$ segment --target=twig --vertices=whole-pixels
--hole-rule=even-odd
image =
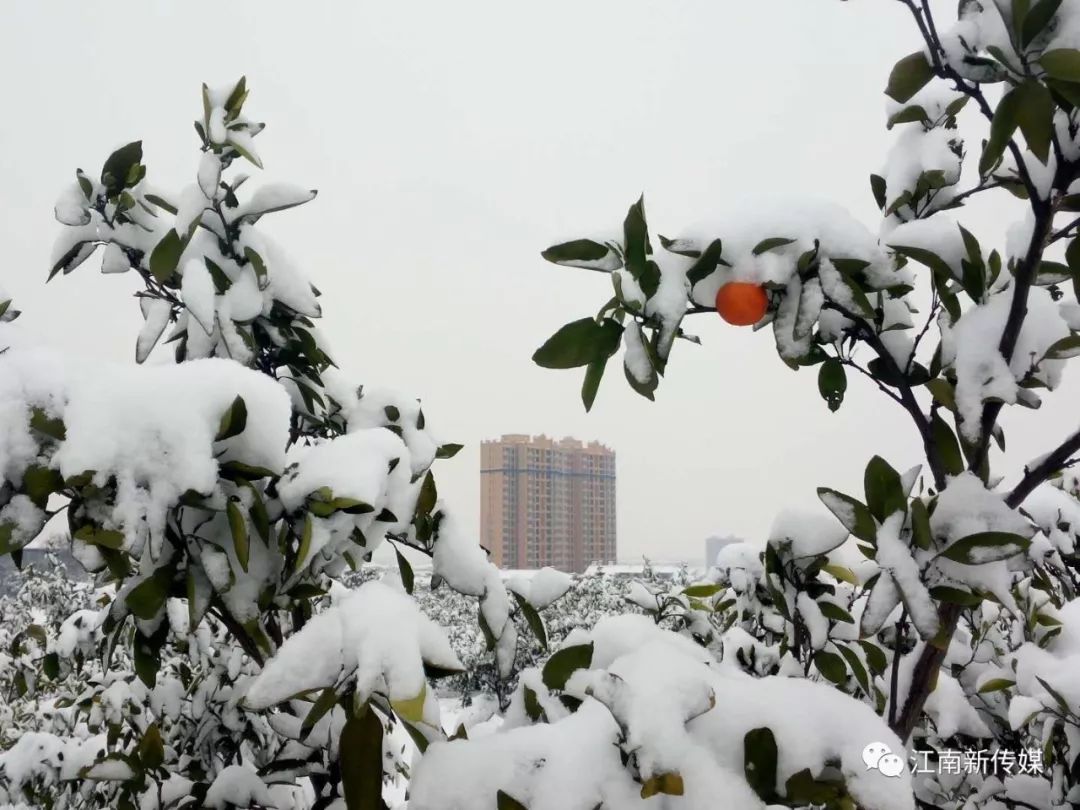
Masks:
[[[895,724],[896,717],[898,694],[899,667],[900,661],[903,656],[901,645],[901,634],[905,624],[907,615],[907,608],[905,606],[895,626],[894,657],[892,663],[890,679],[890,696],[888,721],[891,728]]]
[[[831,299],[826,299],[823,308],[835,310],[854,323],[863,340],[874,349],[889,375],[896,379],[899,392],[900,403],[911,416],[922,438],[926,455],[937,487],[941,490],[945,485],[945,473],[931,428],[930,421],[920,407],[907,380],[906,376],[886,348],[874,328],[862,318]]]
[[[1052,475],[1070,465],[1070,457],[1080,450],[1080,431],[1076,431],[1056,448],[1048,454],[1037,464],[1026,468],[1025,474],[1021,480],[1006,498],[1006,503],[1013,508],[1020,506],[1029,494]]]

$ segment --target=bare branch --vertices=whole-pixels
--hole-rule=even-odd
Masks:
[[[1080,452],[1080,430],[1070,436],[1056,448],[1044,457],[1037,464],[1027,466],[1023,477],[1006,499],[1006,503],[1013,508],[1020,506],[1029,494],[1053,475],[1071,465],[1071,458],[1075,453]]]

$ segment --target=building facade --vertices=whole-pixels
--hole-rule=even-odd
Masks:
[[[545,436],[509,435],[481,443],[481,535],[483,545],[490,550],[493,562],[500,567],[525,569],[549,566],[570,572],[580,572],[593,562],[613,562],[616,558],[616,479],[614,451],[596,442],[586,443],[570,438],[555,440]]]

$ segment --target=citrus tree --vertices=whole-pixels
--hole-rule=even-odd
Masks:
[[[822,487],[817,494],[833,516],[779,515],[762,556],[734,550],[710,581],[657,599],[656,610],[682,613],[693,636],[717,657],[754,676],[776,673],[827,683],[867,704],[911,750],[924,745],[940,763],[949,749],[980,747],[1004,761],[1020,749],[1038,752],[1039,768],[914,773],[914,798],[925,806],[1056,806],[1080,798],[1080,698],[1066,673],[1075,663],[1076,540],[1080,525],[1076,481],[1065,473],[1080,459],[1080,429],[1068,423],[1057,446],[1031,449],[1034,459],[1020,470],[999,469],[994,449],[1006,446],[1001,417],[1010,408],[1038,408],[1080,346],[1080,5],[1058,0],[960,0],[957,20],[944,25],[926,0],[900,0],[913,19],[921,45],[895,65],[885,87],[895,144],[869,184],[883,218],[876,234],[839,208],[815,201],[756,212],[669,237],[652,232],[642,198],[630,207],[618,236],[574,239],[542,252],[551,263],[608,274],[613,294],[597,312],[563,326],[539,348],[532,359],[547,369],[583,368],[582,401],[591,408],[609,361],[620,353],[626,382],[646,399],[655,397],[676,344],[700,341],[685,330],[691,317],[720,315],[730,324],[771,330],[780,359],[793,369],[816,368],[817,388],[830,411],[841,408],[850,377],[865,378],[908,415],[926,463],[903,472],[876,455],[866,463],[864,492],[858,497]],[[799,771],[814,720],[793,729],[786,715],[756,725],[735,722],[755,688],[796,695],[806,683],[737,682],[665,716],[666,737],[621,693],[635,689],[634,677],[659,676],[663,663],[632,663],[639,640],[601,658],[617,686],[593,681],[585,689],[612,708],[623,762],[650,792],[692,793],[710,778],[694,770],[694,758],[724,731],[741,740],[728,764],[750,785],[733,806],[818,802],[840,807],[867,786],[849,771],[841,750]],[[955,219],[973,196],[1012,200],[1017,222],[1005,233],[978,234]],[[559,708],[559,723],[578,724],[589,703]],[[860,551],[866,565],[839,564],[843,545]],[[853,797],[869,807],[879,797]]]
[[[517,647],[516,615],[543,625],[528,599],[510,597],[482,548],[462,535],[438,497],[432,465],[461,448],[435,439],[418,400],[354,382],[339,372],[315,323],[322,315],[319,291],[264,228],[278,213],[314,200],[314,189],[254,180],[240,168],[262,168],[254,140],[264,127],[244,113],[249,90],[244,79],[219,91],[203,87],[195,181],[175,193],[151,186],[139,141],[117,148],[98,172],[78,171],[54,209],[62,226],[48,277],[68,275],[98,253],[103,273],[128,273],[143,317],[131,364],[83,358],[43,345],[13,322],[19,312],[0,294],[0,551],[16,559],[49,521],[65,523],[72,552],[96,580],[90,604],[69,600],[67,615],[28,623],[9,638],[5,674],[10,696],[30,717],[0,757],[0,798],[56,808],[99,807],[276,806],[301,799],[316,807],[381,807],[383,786],[408,770],[390,736],[406,727],[419,746],[444,737],[429,680],[462,670],[445,636],[410,597],[414,578],[402,549],[431,556],[434,578],[478,603],[479,624],[500,676],[510,676]],[[401,577],[346,590],[339,582],[387,542],[397,547]]]

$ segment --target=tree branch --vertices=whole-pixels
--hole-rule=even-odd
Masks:
[[[1031,492],[1055,473],[1065,468],[1068,464],[1071,456],[1080,450],[1080,431],[1076,431],[1035,465],[1026,467],[1024,476],[1007,497],[1005,502],[1012,508],[1018,508]]]
[[[921,409],[906,376],[886,348],[877,332],[867,321],[831,299],[826,299],[823,308],[831,309],[838,312],[855,324],[855,328],[865,342],[874,349],[890,376],[898,381],[899,402],[913,419],[923,441],[924,448],[936,485],[940,489],[945,486],[945,477],[944,468],[933,436],[929,419]]]

